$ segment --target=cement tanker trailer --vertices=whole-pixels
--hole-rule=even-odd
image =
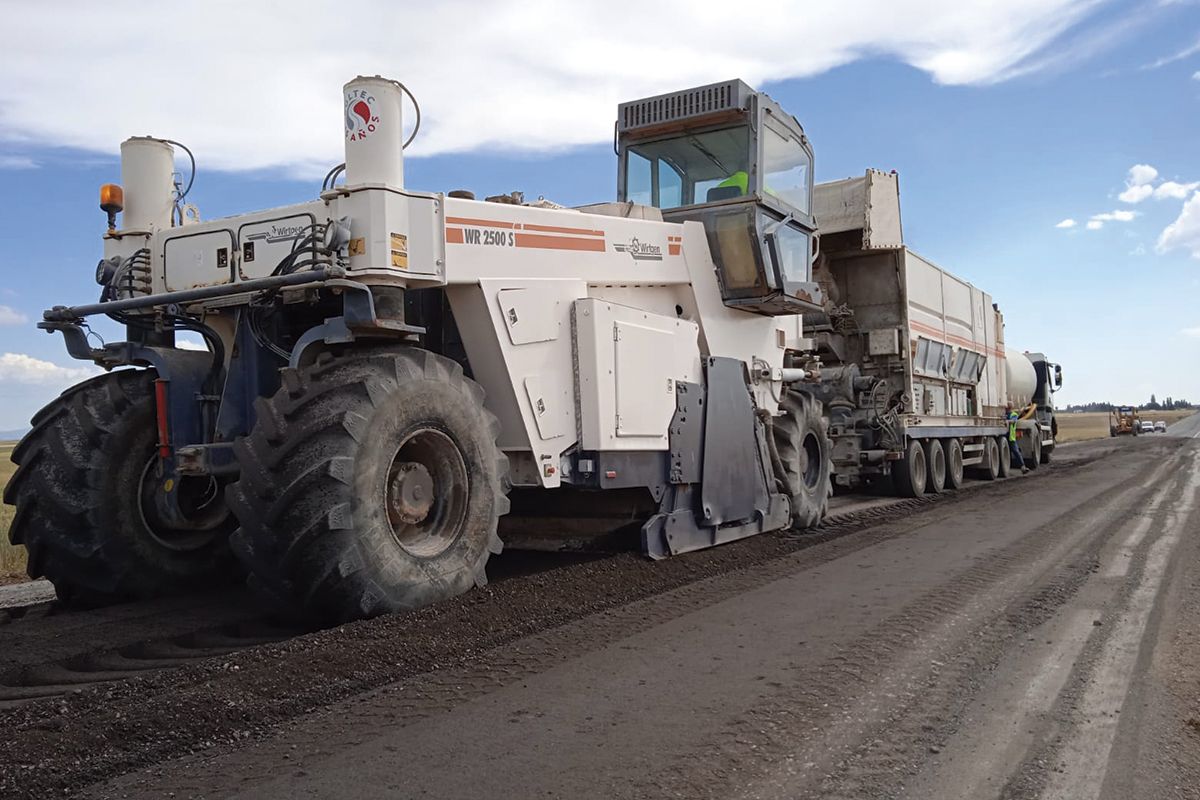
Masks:
[[[900,495],[915,496],[957,488],[967,473],[988,480],[1009,474],[1005,402],[1010,400],[1023,416],[1018,428],[1020,445],[1029,467],[1048,461],[1056,433],[1051,398],[1062,372],[1040,354],[1023,354],[1005,349],[1003,316],[987,293],[946,271],[904,246],[897,175],[872,170],[860,177],[816,185],[813,209],[821,239],[813,273],[823,296],[823,310],[803,314],[803,331],[814,359],[805,365],[813,378],[792,387],[817,396],[828,418],[834,483],[843,486],[891,484]]]
[[[1028,466],[1034,468],[1039,464],[1049,463],[1056,443],[1057,427],[1052,397],[1062,384],[1062,370],[1060,365],[1049,362],[1043,353],[1022,353],[1008,348],[1006,352],[1006,389],[1008,398],[1020,415],[1017,432],[1019,447]]]

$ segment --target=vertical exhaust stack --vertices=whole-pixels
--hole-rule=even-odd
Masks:
[[[121,228],[126,231],[140,231],[163,230],[171,227],[174,202],[174,151],[171,145],[151,137],[132,137],[121,144],[121,177],[125,201]]]
[[[403,157],[402,90],[397,82],[377,76],[371,77],[359,76],[344,86],[345,157],[347,186],[379,184],[398,189],[403,188]]]

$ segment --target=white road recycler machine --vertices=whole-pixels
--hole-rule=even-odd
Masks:
[[[489,555],[500,552],[499,519],[513,509],[612,507],[640,512],[641,547],[657,559],[767,531],[814,526],[825,513],[834,478],[826,407],[841,386],[850,403],[879,413],[878,378],[847,372],[823,376],[801,317],[825,308],[812,263],[818,248],[813,212],[812,149],[799,123],[768,97],[735,80],[620,105],[618,122],[619,200],[579,209],[410,190],[403,181],[402,84],[361,76],[345,86],[345,163],[310,202],[201,222],[176,174],[176,142],[137,137],[122,144],[121,182],[100,192],[110,222],[99,267],[100,303],[47,310],[41,328],[63,333],[70,355],[114,370],[72,388],[40,412],[13,456],[20,466],[4,498],[18,507],[10,536],[28,548],[31,574],[50,578],[63,600],[85,603],[162,594],[240,576],[288,607],[323,619],[349,619],[420,606],[482,585]],[[93,346],[86,319],[103,313],[125,326],[128,341]],[[180,330],[203,336],[207,352],[176,347]]]

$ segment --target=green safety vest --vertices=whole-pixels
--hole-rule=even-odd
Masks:
[[[1008,427],[1008,440],[1011,442],[1015,442],[1017,438],[1016,432],[1017,428],[1018,414],[1014,411],[1008,413],[1007,417]]]
[[[746,171],[737,171],[719,184],[717,188],[723,188],[733,186],[739,187],[742,196],[748,193],[748,176]]]

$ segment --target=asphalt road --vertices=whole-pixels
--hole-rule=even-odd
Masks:
[[[1170,435],[1096,442],[1061,448],[1053,467],[971,492],[862,531],[524,635],[459,662],[443,665],[293,718],[260,738],[209,748],[92,786],[91,797],[400,798],[705,798],[1164,798],[1200,795],[1200,416],[1173,425]]]

